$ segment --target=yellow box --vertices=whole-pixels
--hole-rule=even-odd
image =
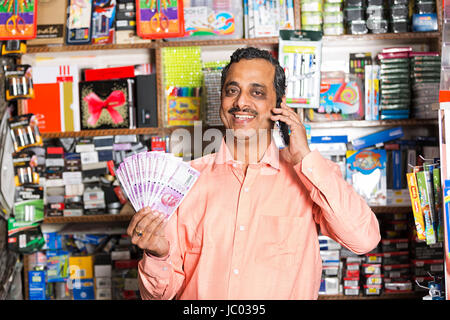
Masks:
[[[70,256],[69,259],[69,275],[70,279],[87,279],[94,278],[93,266],[94,264],[93,256]]]

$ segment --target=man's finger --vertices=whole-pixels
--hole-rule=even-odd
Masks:
[[[137,224],[145,217],[151,212],[150,208],[144,208],[140,210],[135,214],[134,214],[131,220],[127,229],[127,233],[130,237],[131,236]]]

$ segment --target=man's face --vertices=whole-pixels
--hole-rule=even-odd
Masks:
[[[263,59],[243,59],[238,62],[231,65],[227,74],[222,91],[220,115],[226,129],[233,129],[234,135],[237,139],[247,139],[257,133],[261,129],[272,130],[271,109],[276,106],[276,92],[274,86],[275,67],[269,62]]]

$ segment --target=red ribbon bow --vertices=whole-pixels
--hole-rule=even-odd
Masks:
[[[106,109],[109,113],[115,125],[116,124],[123,122],[123,118],[118,111],[113,109],[122,106],[127,101],[123,92],[119,90],[115,90],[110,94],[106,100],[103,100],[96,95],[96,94],[92,92],[87,95],[83,100],[87,102],[90,116],[88,120],[88,125],[94,126],[97,122],[100,116],[103,109]]]

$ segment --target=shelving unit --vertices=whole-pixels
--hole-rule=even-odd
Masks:
[[[148,49],[154,53],[156,67],[158,103],[158,127],[150,128],[125,129],[85,130],[77,132],[58,132],[42,133],[43,139],[115,135],[138,134],[169,134],[179,127],[164,127],[165,104],[163,80],[162,49],[168,47],[196,46],[207,47],[248,46],[278,46],[278,37],[267,37],[269,38],[184,41],[172,41],[156,40],[145,43],[131,44],[52,46],[31,46],[27,48],[27,54],[79,52],[85,51],[93,52],[120,50]],[[425,43],[429,45],[432,50],[440,51],[441,45],[441,31],[420,33],[419,32],[354,35],[323,36],[323,45],[329,47],[335,46],[343,46],[354,43],[374,42],[394,44],[398,42]],[[410,128],[438,125],[438,119],[426,120],[406,119],[408,120],[352,121],[306,122],[314,129],[355,128],[371,128],[393,126],[404,126]],[[47,217],[43,220],[45,224],[127,222],[131,219],[132,215],[119,215],[105,214],[101,215],[88,215],[77,217]],[[423,296],[423,294],[412,293],[390,294],[384,294],[380,296],[366,296],[320,295],[318,300],[364,300],[387,299],[414,299]],[[371,208],[378,215],[389,213],[411,213],[411,207],[383,206]],[[296,28],[300,28],[300,0],[294,0]],[[439,30],[442,30],[442,13],[438,9],[438,18]],[[28,273],[24,271],[24,281],[25,289],[28,285]],[[28,263],[29,256],[24,254],[24,270],[26,270]],[[437,0],[437,8],[441,8],[441,0]],[[194,129],[191,127],[181,127],[190,130]],[[28,293],[26,289],[25,295],[28,299]]]

